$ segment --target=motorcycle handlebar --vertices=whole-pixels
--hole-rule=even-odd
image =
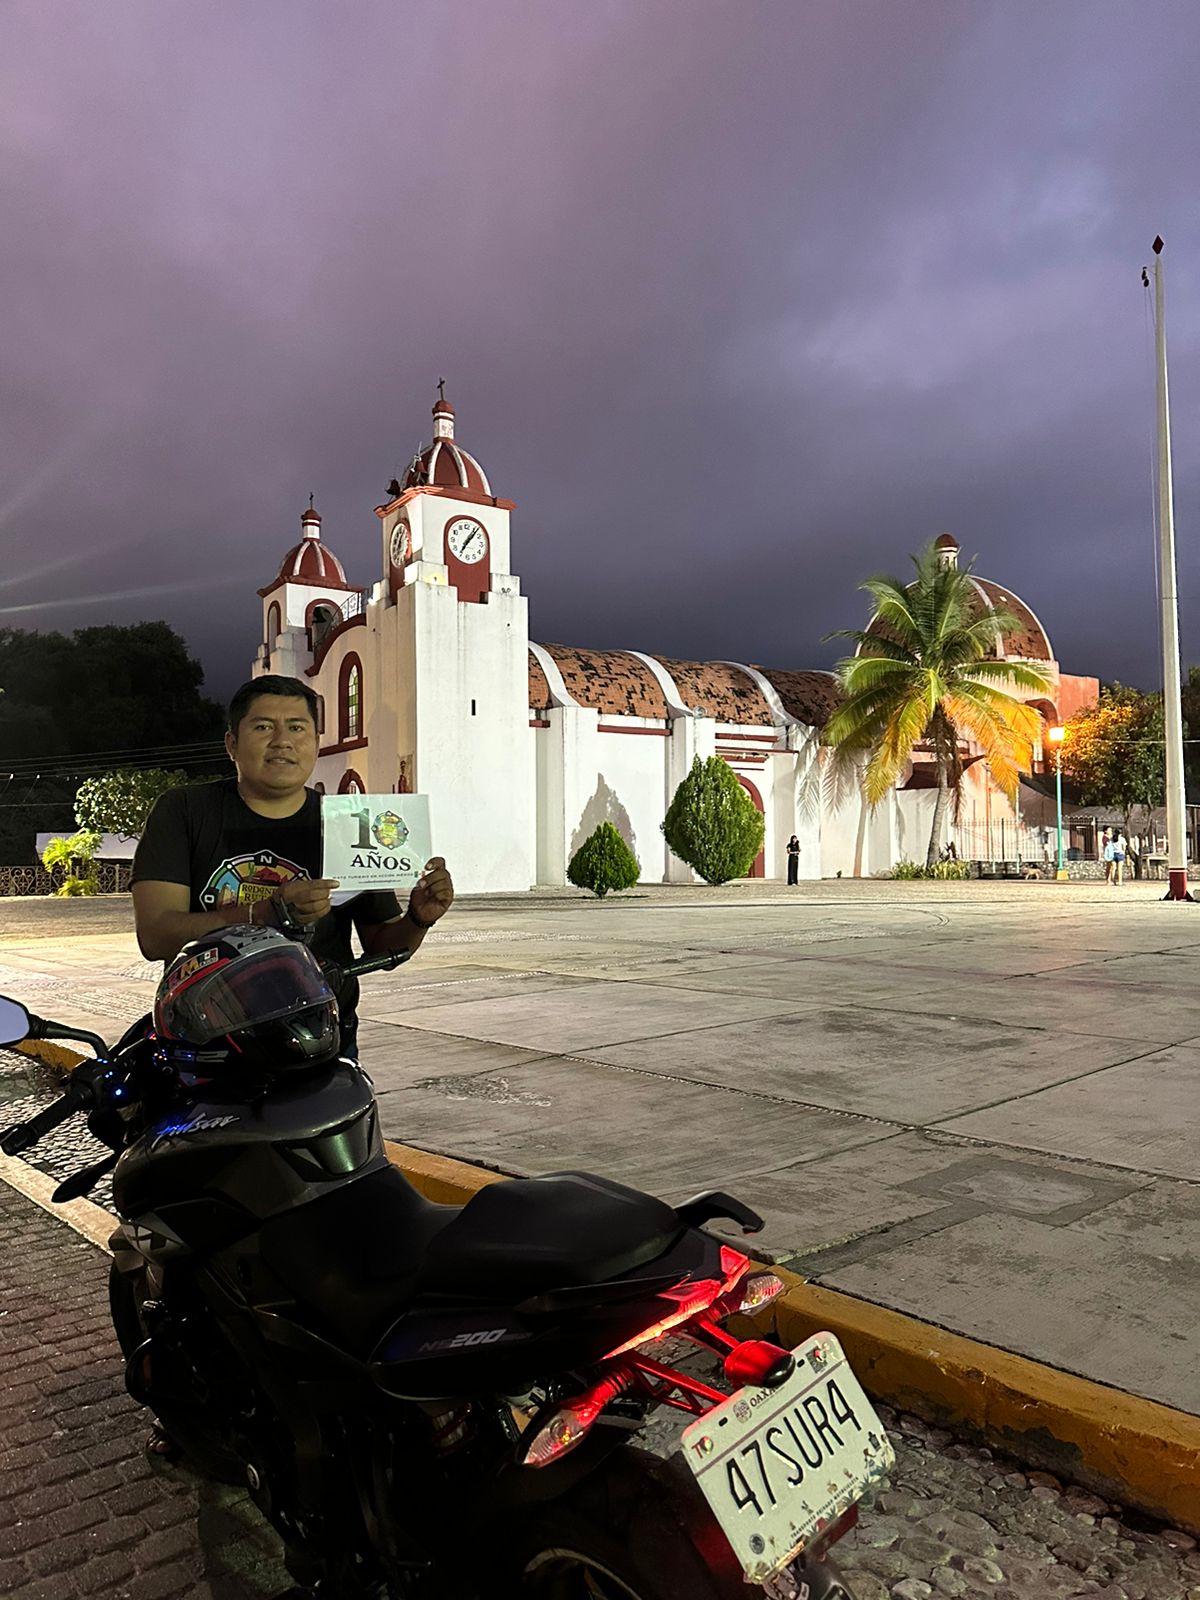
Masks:
[[[0,1140],[0,1149],[6,1156],[15,1156],[29,1148],[45,1135],[70,1118],[79,1108],[75,1098],[69,1094],[61,1097],[26,1122],[9,1129]]]
[[[411,959],[412,952],[406,949],[390,951],[378,956],[365,956],[351,963],[342,970],[346,977],[358,977],[378,971],[391,970]]]

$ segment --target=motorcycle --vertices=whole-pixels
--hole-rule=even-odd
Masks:
[[[430,1203],[387,1158],[370,1077],[356,1062],[340,1057],[276,1079],[269,1072],[209,1080],[163,1048],[147,1018],[114,1045],[0,999],[0,1042],[72,1038],[96,1052],[71,1072],[61,1098],[0,1138],[4,1154],[14,1156],[78,1113],[112,1153],[58,1186],[57,1201],[82,1196],[109,1170],[118,1225],[112,1236],[111,1311],[130,1394],[157,1416],[166,1437],[198,1471],[248,1490],[283,1542],[295,1592],[341,1600],[730,1600],[756,1593],[772,1600],[852,1600],[827,1552],[857,1520],[857,1503],[895,1460],[885,1432],[832,1335],[814,1334],[795,1351],[728,1331],[728,1320],[764,1306],[784,1287],[778,1277],[704,1229],[720,1217],[754,1234],[763,1220],[730,1195],[710,1191],[676,1207],[597,1175],[575,1171],[490,1183],[461,1206]],[[686,1419],[676,1454],[665,1460],[638,1446],[639,1432],[664,1407]],[[670,1362],[678,1338],[706,1353],[716,1371],[701,1378]],[[405,953],[356,960],[344,978],[399,966]]]

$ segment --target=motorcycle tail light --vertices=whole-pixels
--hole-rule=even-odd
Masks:
[[[646,1329],[608,1353],[607,1359],[620,1355],[656,1339],[666,1332],[685,1323],[702,1311],[708,1310],[731,1291],[745,1272],[749,1264],[748,1257],[730,1247],[722,1245],[720,1258],[722,1278],[686,1282],[659,1292],[657,1299],[676,1302],[676,1307]]]
[[[786,1285],[775,1273],[761,1272],[745,1277],[728,1299],[732,1304],[730,1309],[742,1313],[749,1313],[768,1303],[781,1293]]]
[[[531,1438],[522,1458],[523,1465],[536,1468],[548,1466],[567,1454],[585,1439],[595,1419],[587,1416],[586,1412],[571,1405],[565,1405],[558,1408]]]

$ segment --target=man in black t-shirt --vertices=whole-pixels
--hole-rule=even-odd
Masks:
[[[133,895],[138,944],[146,958],[170,960],[185,943],[234,922],[258,923],[305,935],[316,958],[343,964],[352,960],[351,929],[357,931],[365,954],[416,948],[453,902],[453,884],[441,857],[428,862],[403,911],[393,891],[364,893],[334,908],[330,901],[337,881],[321,879],[320,795],[306,786],[318,756],[317,696],[297,679],[266,675],[242,685],[231,702],[225,744],[237,777],[168,791],[155,804],[135,853]],[[344,1054],[355,1054],[357,983],[351,980],[339,995]]]

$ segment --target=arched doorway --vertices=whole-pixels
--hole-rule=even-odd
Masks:
[[[738,781],[750,796],[758,812],[765,817],[765,810],[761,794],[753,782],[739,773],[734,772]],[[756,879],[761,879],[765,877],[765,838],[764,848],[760,850],[751,867],[749,877]]]

